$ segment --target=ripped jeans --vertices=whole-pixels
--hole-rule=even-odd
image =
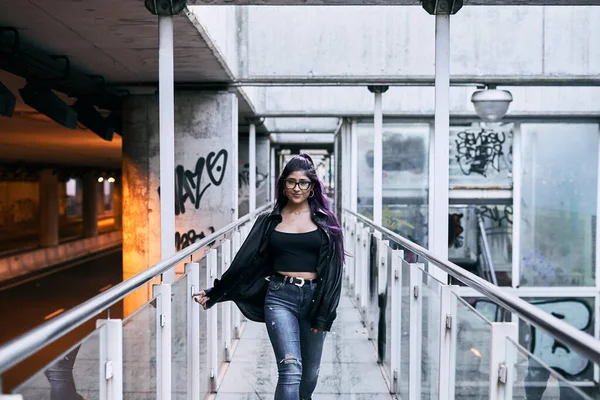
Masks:
[[[290,283],[286,283],[272,277],[265,301],[265,320],[268,333],[276,358],[279,376],[274,400],[309,400],[317,384],[321,358],[326,332],[313,333],[308,318],[308,311],[317,285],[307,281],[302,288]]]

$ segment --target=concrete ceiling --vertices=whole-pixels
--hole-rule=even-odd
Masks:
[[[272,6],[281,5],[341,5],[413,5],[421,5],[421,0],[195,0],[187,2],[199,5],[268,5]],[[599,0],[463,0],[463,4],[467,6],[476,6],[480,5],[489,6],[495,5],[504,6],[523,6],[528,5],[532,6],[555,5],[600,5]]]

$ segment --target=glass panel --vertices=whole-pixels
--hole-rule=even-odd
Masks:
[[[592,399],[570,383],[554,370],[552,369],[539,358],[532,354],[523,347],[515,343],[511,340],[507,338],[506,346],[507,352],[506,356],[509,364],[509,371],[511,379],[513,383],[512,396],[509,398],[523,400],[560,400],[564,399],[573,400],[581,399],[592,400]]]
[[[594,367],[592,362],[565,346],[543,331],[519,319],[519,343],[539,359],[543,363],[560,372],[571,381],[594,382]],[[594,337],[594,298],[524,298],[529,302],[557,318]]]
[[[157,322],[156,317],[157,297],[137,310],[123,321],[123,383],[124,399],[156,399],[156,336]]]
[[[428,197],[429,179],[428,173],[429,161],[429,142],[430,124],[384,124],[383,130],[383,226],[427,248]]]
[[[595,259],[598,153],[598,124],[522,124],[522,173],[520,277],[520,286],[593,286],[595,282]]]
[[[450,126],[450,188],[477,187],[512,188],[512,168],[513,124],[507,124],[496,127],[483,127],[478,123],[468,126]]]
[[[411,298],[410,275],[410,267],[408,263],[403,260],[402,271],[402,283],[401,288],[402,292],[401,317],[401,332],[402,336],[401,345],[401,360],[399,386],[400,390],[400,398],[405,399],[409,398],[410,363],[409,361],[410,343],[410,304]]]
[[[172,338],[172,393],[174,399],[187,397],[187,356],[188,352],[187,339],[187,324],[188,320],[187,309],[187,294],[189,293],[187,285],[187,274],[179,278],[172,286]]]
[[[357,193],[358,201],[358,212],[372,219],[373,211],[373,178],[374,174],[373,169],[373,124],[357,124],[356,128],[358,155],[357,153],[358,174]]]
[[[449,260],[486,280],[492,281],[492,267],[495,272],[498,285],[503,286],[510,286],[512,282],[512,205],[491,205],[450,205],[449,231],[454,233],[449,242]]]
[[[217,353],[217,365],[220,366],[225,360],[225,346],[222,315],[223,315],[223,308],[225,307],[224,303],[218,303],[216,307],[217,313],[217,344],[218,348]],[[222,274],[222,248],[220,245],[217,249],[217,276],[220,278]]]
[[[457,295],[457,333],[455,383],[455,399],[489,399],[491,328],[490,322],[477,312]]]
[[[379,329],[383,331],[381,337],[385,342],[379,344],[378,349],[380,352],[385,351],[384,356],[379,358],[384,362],[385,370],[389,374],[388,378],[393,378],[391,361],[392,349],[392,287],[394,276],[392,269],[392,250],[388,245],[384,245],[382,248],[383,255],[387,260],[385,272],[381,277],[380,283],[382,286],[384,291],[382,295],[380,295],[382,308],[380,316],[382,324]],[[401,310],[394,310],[394,312],[398,312]]]
[[[24,400],[43,400],[76,398],[80,396],[87,399],[97,399],[99,395],[99,347],[100,329],[95,330],[78,344],[73,347],[47,366],[44,370],[40,371],[15,388],[12,393],[22,395]]]
[[[422,372],[421,376],[422,380],[421,399],[438,399],[439,391],[439,371],[440,361],[439,357],[440,343],[440,326],[441,314],[440,303],[442,283],[437,280],[427,273],[423,273],[422,300]]]
[[[380,273],[377,250],[377,239],[371,232],[368,236],[367,245],[367,257],[368,267],[366,276],[367,282],[367,308],[366,312],[367,326],[366,326],[370,340],[378,340],[379,322],[380,315],[378,282]],[[383,356],[380,351],[378,357]]]

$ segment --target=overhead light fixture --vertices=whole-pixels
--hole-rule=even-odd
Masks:
[[[49,88],[29,82],[23,88],[19,90],[21,97],[26,104],[60,124],[68,128],[75,129],[77,125],[77,120],[78,116],[76,111],[52,92]]]
[[[16,97],[5,85],[0,82],[0,116],[11,117],[13,116],[16,104]]]
[[[104,177],[99,177],[98,180],[99,183],[102,183],[104,181]]]
[[[482,90],[478,90],[473,93],[471,100],[478,116],[485,122],[497,122],[505,116],[508,110],[510,104],[513,100],[513,96],[509,91],[503,90],[499,90],[494,87],[489,87]]]
[[[104,118],[96,109],[93,105],[83,100],[78,100],[72,105],[72,109],[76,111],[78,115],[79,122],[103,139],[107,141],[111,141],[115,130],[113,122],[107,118]]]
[[[111,177],[109,177],[108,181],[109,183],[113,183],[115,182],[115,178]]]

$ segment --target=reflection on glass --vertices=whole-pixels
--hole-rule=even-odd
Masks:
[[[598,157],[598,124],[522,124],[522,175],[520,277],[520,286],[591,286],[595,284],[595,255]]]
[[[489,399],[491,329],[491,323],[478,313],[462,299],[457,296],[457,319],[456,326],[458,330],[457,334],[455,374],[455,399],[473,398],[480,399]]]
[[[541,330],[519,319],[519,330],[520,334],[519,343],[541,360],[545,364],[558,371],[569,380],[576,381],[593,381],[593,364],[586,358],[573,351]],[[544,311],[586,333],[594,336],[594,298],[526,298],[526,300],[535,305]]]
[[[422,320],[422,355],[421,359],[422,363],[422,379],[421,399],[439,399],[438,389],[440,357],[439,351],[440,347],[440,327],[441,311],[440,306],[441,290],[442,284],[424,271],[423,275]]]
[[[451,126],[450,131],[450,188],[470,187],[477,187],[512,188],[512,170],[513,124],[490,127],[485,127],[477,123],[472,125],[462,126]]]
[[[556,371],[552,369],[539,358],[532,354],[523,347],[515,343],[511,340],[507,338],[506,349],[507,351],[506,358],[509,362],[508,366],[512,379],[512,399],[527,400],[575,400],[582,399],[591,400],[593,399],[585,394],[566,380]]]
[[[373,124],[357,124],[355,134],[357,135],[358,149],[357,156],[358,172],[357,185],[358,195],[357,193],[358,212],[370,218],[373,216],[373,153]]]
[[[11,392],[15,394],[21,394],[24,400],[79,400],[83,398],[94,398],[99,391],[99,348],[100,328],[94,331],[79,343],[70,349],[51,363],[43,370],[32,376]]]

